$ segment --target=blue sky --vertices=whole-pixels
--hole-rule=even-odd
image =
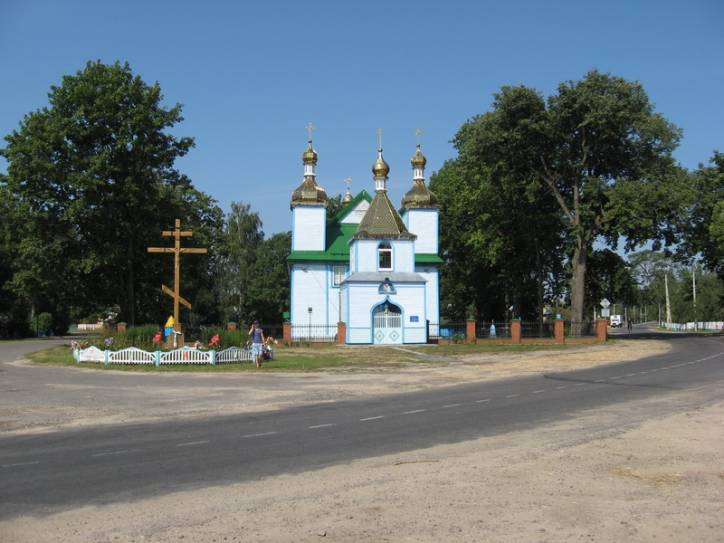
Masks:
[[[416,128],[421,127],[429,174],[455,155],[449,142],[464,120],[489,109],[493,93],[505,84],[526,84],[548,95],[563,81],[580,78],[592,67],[643,83],[658,111],[684,130],[684,139],[675,156],[689,169],[708,160],[714,149],[724,149],[724,3],[716,1],[656,2],[597,1],[503,2],[312,2],[56,1],[0,0],[0,135],[16,129],[24,114],[46,105],[49,87],[82,68],[87,60],[126,61],[148,82],[159,81],[168,104],[183,103],[185,120],[174,132],[195,137],[197,147],[177,163],[199,188],[216,198],[226,211],[231,201],[249,202],[260,214],[267,234],[290,228],[289,196],[302,179],[301,154],[305,146],[307,121],[315,123],[314,142],[319,154],[318,179],[330,195],[344,192],[344,178],[353,178],[353,191],[373,188],[370,169],[375,157],[376,127],[383,127],[385,156],[391,167],[389,189],[396,203],[411,184],[410,157],[414,150]]]

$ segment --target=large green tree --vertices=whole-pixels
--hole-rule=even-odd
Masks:
[[[697,171],[691,173],[690,177],[691,195],[689,212],[686,216],[686,221],[683,226],[683,237],[682,252],[689,257],[700,255],[707,268],[715,272],[724,280],[724,154],[715,152],[708,166],[700,166]]]
[[[681,209],[681,173],[676,167],[671,154],[680,139],[680,131],[653,108],[641,84],[593,70],[581,80],[562,83],[557,92],[546,100],[534,89],[523,87],[505,87],[497,94],[491,111],[474,118],[464,125],[459,134],[474,131],[469,155],[480,163],[532,189],[542,186],[547,190],[546,199],[553,199],[558,208],[567,242],[570,277],[571,320],[580,321],[584,314],[586,276],[589,256],[597,239],[602,239],[615,247],[620,236],[625,236],[629,249],[651,238],[667,244],[675,241],[674,226]]]
[[[116,304],[122,308],[120,317],[130,322],[158,317],[158,291],[161,281],[168,282],[168,264],[145,253],[147,245],[158,245],[160,231],[172,225],[174,217],[181,218],[185,226],[196,228],[197,239],[209,240],[220,224],[221,213],[210,198],[193,188],[191,182],[174,167],[176,159],[185,155],[194,144],[190,137],[176,137],[169,131],[182,120],[180,104],[165,108],[159,84],[149,85],[131,71],[129,64],[89,62],[83,70],[63,78],[61,85],[51,87],[48,106],[26,115],[18,129],[6,136],[7,146],[0,151],[8,162],[7,188],[12,192],[26,221],[22,228],[18,261],[12,281],[15,292],[37,306],[52,300],[57,308],[72,308],[80,314]],[[193,265],[208,270],[208,259],[203,258]],[[185,289],[184,294],[192,299],[196,294]]]
[[[264,238],[264,233],[262,229],[262,222],[257,212],[253,212],[249,204],[238,202],[232,202],[230,211],[226,217],[220,249],[220,256],[218,264],[217,279],[218,298],[223,316],[227,320],[237,322],[245,321],[252,313],[254,300],[250,293],[250,287],[254,274],[258,250]]]

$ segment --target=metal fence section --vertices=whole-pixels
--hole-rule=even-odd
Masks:
[[[443,323],[445,324],[429,322],[427,323],[428,339],[432,339],[434,340],[441,339],[458,340],[463,341],[466,337],[466,323]]]
[[[269,338],[270,337],[279,340],[281,340],[283,336],[283,324],[280,323],[276,324],[261,323],[261,327],[264,333],[265,337]],[[335,327],[335,334],[336,332],[336,325]]]
[[[337,338],[337,331],[338,329],[336,325],[297,325],[291,324],[291,341],[318,342],[334,342]]]
[[[476,339],[501,338],[511,338],[510,326],[509,322],[480,321],[476,323]]]
[[[521,322],[521,338],[554,338],[554,322]]]
[[[565,321],[564,328],[564,336],[573,338],[578,337],[596,337],[596,323],[593,321]]]
[[[216,353],[216,363],[219,364],[246,361],[253,361],[254,359],[251,349],[243,349],[236,347],[231,347]]]
[[[131,347],[118,351],[109,352],[108,359],[108,363],[117,364],[154,364],[155,360],[155,354],[133,347]]]
[[[244,349],[236,347],[232,347],[219,352],[212,350],[202,350],[186,347],[169,351],[160,351],[150,352],[131,347],[119,351],[101,350],[94,346],[84,349],[76,349],[72,352],[77,363],[90,362],[107,364],[153,365],[157,366],[177,364],[210,364],[252,361],[253,357],[251,349]]]
[[[671,323],[661,322],[660,326],[668,330],[680,332],[689,331],[703,331],[724,332],[724,321],[714,321],[704,322],[700,321],[698,322],[676,323]]]

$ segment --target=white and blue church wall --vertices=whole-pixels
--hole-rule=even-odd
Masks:
[[[425,288],[423,283],[395,284],[395,294],[380,295],[378,283],[357,284],[351,285],[344,282],[341,293],[343,302],[342,307],[345,318],[347,333],[346,342],[350,344],[375,344],[373,315],[375,308],[387,301],[401,309],[401,339],[396,343],[426,343],[426,335]]]
[[[408,230],[417,236],[417,238],[414,243],[414,250],[416,254],[438,254],[438,233],[439,229],[438,220],[438,211],[435,207],[428,209],[412,209],[403,211],[402,217]]]
[[[350,267],[351,273],[362,272],[392,271],[399,272],[414,272],[414,248],[413,241],[403,240],[354,240],[350,246]],[[380,246],[384,244],[389,244],[391,251],[391,269],[381,269],[379,266],[379,254]]]
[[[326,247],[326,207],[322,205],[301,205],[293,208],[292,251],[324,251]]]

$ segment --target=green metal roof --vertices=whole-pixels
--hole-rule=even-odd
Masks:
[[[415,255],[415,264],[440,264],[444,262],[437,254],[431,253],[419,253]]]
[[[326,233],[327,248],[323,251],[292,251],[286,260],[292,262],[301,261],[336,262],[349,262],[350,254],[350,241],[359,227],[354,223],[347,224],[339,222],[346,216],[363,200],[371,202],[372,198],[364,189],[346,205],[335,215],[335,222],[327,226]],[[415,264],[442,264],[442,260],[437,254],[415,254]]]
[[[343,224],[336,222],[327,227],[326,233],[327,247],[325,251],[292,251],[287,259],[290,261],[349,261],[349,242],[357,228],[357,224]]]
[[[372,200],[372,198],[367,191],[363,189],[348,203],[336,214],[335,219],[336,221],[341,222],[361,201],[366,200],[369,204]]]

